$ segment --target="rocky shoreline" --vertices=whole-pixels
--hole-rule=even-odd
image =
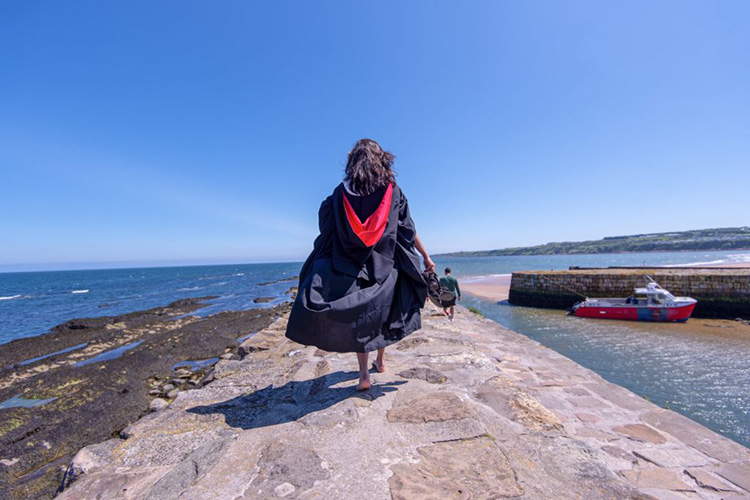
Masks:
[[[220,360],[237,360],[241,342],[266,327],[289,310],[290,304],[286,303],[273,308],[222,312],[206,317],[193,315],[209,297],[178,300],[167,306],[111,317],[75,319],[57,326],[44,335],[20,339],[0,346],[0,498],[12,500],[51,498],[59,488],[67,465],[74,454],[83,447],[119,435],[120,431],[148,412],[166,408],[181,392],[202,387],[213,379],[213,367]]]

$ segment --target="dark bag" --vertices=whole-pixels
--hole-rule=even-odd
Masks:
[[[440,293],[439,299],[442,307],[445,308],[456,305],[456,295],[445,287],[443,287]]]
[[[441,285],[438,275],[436,273],[424,270],[422,273],[426,283],[428,284],[428,296],[432,303],[441,308],[449,306],[452,301],[455,305],[455,295],[448,289]]]

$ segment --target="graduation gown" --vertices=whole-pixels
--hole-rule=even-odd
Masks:
[[[286,336],[296,342],[335,352],[367,352],[382,348],[398,341],[421,327],[420,308],[424,305],[427,294],[427,286],[421,273],[420,261],[415,249],[416,230],[410,215],[407,199],[396,184],[392,184],[369,195],[358,196],[348,191],[342,182],[321,205],[319,212],[319,234],[314,243],[314,249],[301,269],[298,293],[290,314]]]

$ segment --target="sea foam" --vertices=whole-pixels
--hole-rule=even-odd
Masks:
[[[667,266],[666,267],[698,266],[705,265],[710,265],[750,263],[750,254],[746,253],[742,253],[740,254],[735,254],[727,255],[726,258],[716,260],[700,262],[696,262],[685,264],[679,264]]]
[[[741,254],[737,254],[729,255],[727,260],[730,262],[735,263],[746,263],[750,262],[750,253],[743,253]]]
[[[0,300],[11,300],[22,297],[20,296],[22,295],[15,295],[11,296],[8,296],[0,297]]]
[[[70,292],[73,294],[82,294],[87,293],[90,291],[87,289],[83,290],[74,290]]]

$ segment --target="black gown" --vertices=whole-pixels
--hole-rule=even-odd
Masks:
[[[321,205],[319,212],[319,234],[314,243],[314,249],[301,269],[298,293],[289,318],[286,336],[296,342],[335,352],[368,352],[385,347],[400,340],[421,327],[420,308],[424,305],[427,294],[427,286],[421,273],[420,261],[415,249],[416,230],[410,215],[407,199],[395,183],[390,190],[381,189],[369,195],[357,196],[347,191],[342,182]],[[347,214],[346,202],[360,220],[382,215],[382,234],[372,246],[367,245],[357,227],[353,227],[351,213]],[[387,207],[387,191],[391,191],[391,200]]]

